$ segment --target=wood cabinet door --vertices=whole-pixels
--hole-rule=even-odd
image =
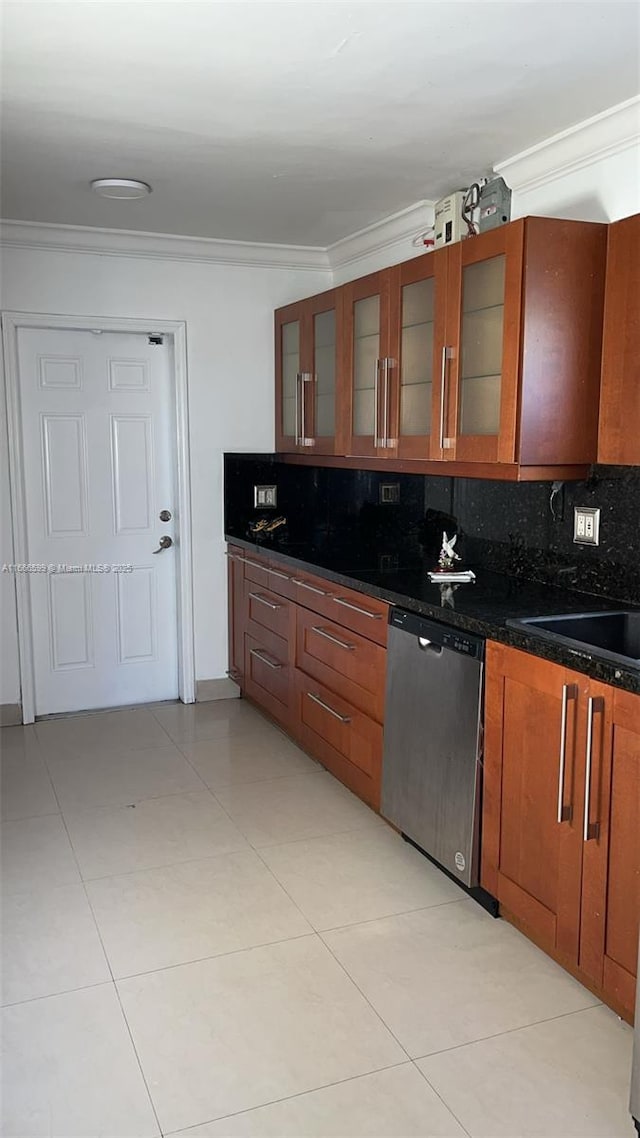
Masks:
[[[241,548],[229,546],[228,553],[228,652],[229,658],[228,675],[242,686],[244,671],[244,629],[246,617],[244,599],[244,561]]]
[[[524,219],[448,247],[447,322],[441,396],[444,408],[443,457],[458,461],[483,462],[513,462],[516,457],[518,394],[523,286]]]
[[[584,793],[584,732],[580,710],[586,679],[549,662],[492,642],[487,644],[486,671],[482,883],[532,939],[542,947],[574,964],[577,960],[580,925],[582,846],[582,816]]]
[[[397,368],[397,355],[392,355],[392,327],[398,327],[397,312],[392,313],[392,301],[397,301],[398,291],[393,285],[398,273],[398,266],[369,275],[346,285],[342,288],[342,371],[344,378],[344,394],[338,410],[341,420],[347,427],[347,453],[354,456],[393,457],[397,452],[397,423],[395,419],[396,401],[393,394]]]
[[[580,966],[598,985],[614,1008],[631,1021],[634,1013],[640,915],[640,696],[592,682],[589,691],[594,726],[591,735],[591,764],[588,827],[585,831]]]
[[[398,313],[399,325],[394,335],[397,366],[393,370],[393,420],[397,425],[397,454],[399,458],[425,460],[442,458],[444,429],[442,377],[446,362],[444,358],[448,251],[441,248],[400,265],[396,286],[400,292],[392,310]]]
[[[302,435],[308,439],[310,454],[329,455],[344,453],[345,439],[342,424],[338,419],[339,397],[339,388],[342,378],[339,355],[342,331],[342,294],[340,290],[331,290],[303,302],[303,314],[302,325],[303,343],[302,360],[304,378],[302,382],[303,410]]]
[[[598,463],[640,465],[640,213],[612,224],[609,228],[606,274],[598,455]]]

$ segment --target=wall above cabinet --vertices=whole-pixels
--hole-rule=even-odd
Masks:
[[[607,225],[543,218],[524,218],[474,238],[371,275],[276,312],[276,450],[296,462],[319,461],[377,469],[456,474],[512,480],[581,478],[596,457]]]

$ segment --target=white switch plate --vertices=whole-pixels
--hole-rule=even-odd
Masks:
[[[277,504],[277,485],[254,485],[254,508],[276,508]]]
[[[574,507],[574,543],[598,546],[599,542],[600,508]]]

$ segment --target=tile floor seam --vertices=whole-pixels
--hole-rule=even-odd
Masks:
[[[116,984],[129,980],[172,970],[226,957],[238,955],[260,949],[309,938],[318,935],[311,926],[309,931],[292,936],[280,938],[274,941],[268,941],[253,945],[245,946],[241,948],[231,949],[218,953],[212,953],[202,957],[197,957],[190,960],[184,960],[139,972],[113,977]]]
[[[108,880],[112,878],[126,877],[134,874],[173,868],[177,866],[188,865],[197,862],[207,861],[234,854],[250,852],[257,853],[241,833],[240,835],[246,843],[246,849],[226,850],[202,856],[140,867],[116,873],[103,874],[93,877],[81,877],[82,881],[88,884],[97,881]]]
[[[413,1066],[429,1087],[453,1117],[461,1128],[467,1138],[473,1138],[473,1136],[462,1123],[460,1119],[453,1109],[446,1101],[434,1085],[430,1081],[417,1064],[415,1058],[412,1062]]]
[[[53,811],[54,810],[43,813],[22,815],[18,817],[7,817],[3,816],[0,820],[0,824],[12,822],[23,822],[30,821],[37,818],[54,817],[61,816],[62,812],[61,810]]]
[[[139,804],[150,801],[156,801],[168,798],[184,797],[185,795],[207,793],[211,795],[212,791],[203,783],[203,789],[183,790],[170,792],[165,794],[151,794],[136,798],[132,801],[95,806],[85,807],[73,807],[67,810],[68,815],[94,813],[99,811],[116,810],[123,808],[133,808]],[[59,812],[64,816],[65,812],[64,808]]]
[[[498,1032],[462,1043],[432,1051],[422,1055],[413,1056],[412,1061],[416,1063],[450,1052],[470,1047],[507,1035],[532,1029],[543,1024],[580,1015],[597,1007],[607,1006],[596,1000],[593,1004],[554,1016],[547,1017]]]
[[[35,1003],[42,1000],[53,999],[59,996],[69,995],[78,992],[115,984],[113,977],[104,980],[82,985],[72,988],[66,988],[59,991],[45,993],[40,995],[28,997],[23,1000],[18,1000],[0,1004],[0,1009],[5,1010],[15,1007],[19,1007],[23,1005]],[[105,954],[106,962],[108,966],[108,961]]]
[[[291,1095],[271,1100],[237,1111],[200,1121],[186,1128],[163,1132],[162,1138],[171,1138],[176,1134],[187,1134],[191,1130],[217,1122],[221,1122],[271,1106],[300,1098],[310,1094],[336,1086],[340,1086],[376,1074],[386,1071],[413,1065],[413,1061],[409,1060],[372,1069],[349,1077],[318,1085]]]
[[[350,922],[346,924],[316,929],[318,933],[327,933],[341,931],[344,929],[351,929],[360,925],[364,925],[387,919],[391,919],[425,911],[430,911],[437,908],[464,903],[467,899],[465,896],[447,901],[439,901],[431,905],[422,905],[408,909],[404,909],[396,912],[380,915],[360,921]]]
[[[131,1028],[124,1008],[108,954],[106,949],[98,922],[86,885],[83,880],[83,886],[86,898],[94,923],[109,972],[118,1004],[140,1073],[156,1123],[159,1135],[162,1136],[162,1129],[155,1105],[135,1042]]]

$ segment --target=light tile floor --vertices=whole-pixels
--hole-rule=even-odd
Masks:
[[[224,1138],[455,1138],[632,1138],[627,1104],[632,1031],[504,921],[495,921],[243,700],[189,706],[170,705],[55,720],[0,731],[2,787],[3,1077],[2,1138]]]

